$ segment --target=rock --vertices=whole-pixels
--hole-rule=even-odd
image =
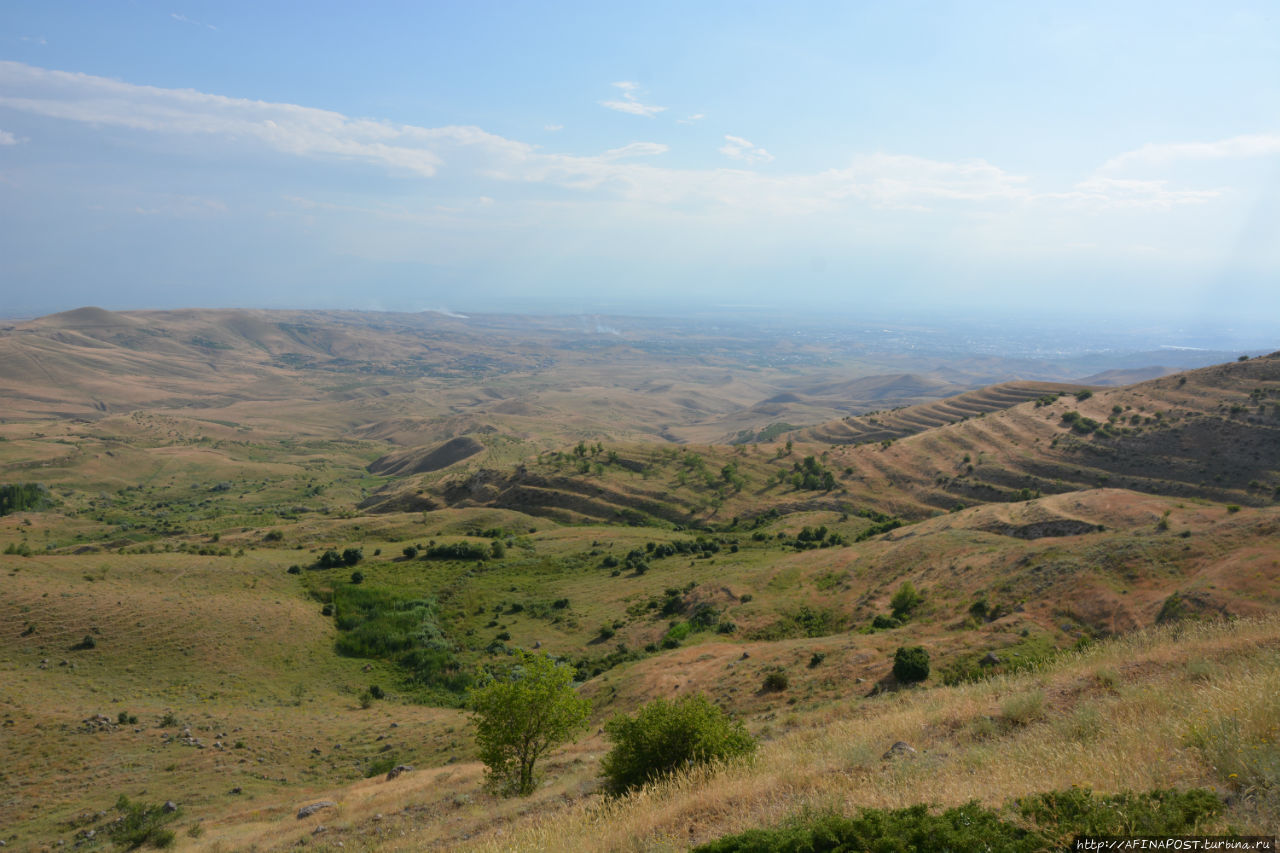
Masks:
[[[327,829],[323,824],[317,826],[312,830],[312,835],[317,835],[325,833]]]
[[[1001,664],[1001,659],[993,652],[989,652],[981,658],[979,662],[981,666],[991,666]]]
[[[749,659],[750,656],[748,652],[744,651],[742,654],[741,659],[746,660],[744,659]]]
[[[396,766],[389,771],[386,776],[386,781],[391,781],[404,773],[412,771],[413,767],[410,765],[402,765],[404,764]]]
[[[162,810],[167,813],[172,813],[177,811],[178,807],[172,800],[168,800],[162,805]]]
[[[886,753],[882,756],[882,760],[888,760],[897,757],[916,754],[916,750],[904,741],[898,741],[893,744]]]
[[[535,649],[540,649],[542,645],[540,641],[536,641],[533,645],[534,650]]]
[[[323,810],[337,807],[337,803],[333,801],[320,801],[301,807],[297,814],[297,819],[303,819]]]
[[[229,793],[233,795],[238,795],[242,793],[242,787],[238,786],[232,788]]]

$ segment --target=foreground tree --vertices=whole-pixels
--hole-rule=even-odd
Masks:
[[[555,662],[548,656],[520,652],[510,671],[470,691],[469,698],[481,760],[485,763],[487,783],[501,794],[527,796],[534,791],[537,783],[536,764],[551,749],[570,740],[578,732],[586,728],[591,703],[573,690],[573,668]]]

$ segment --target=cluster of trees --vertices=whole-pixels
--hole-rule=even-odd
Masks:
[[[340,552],[333,549],[327,550],[319,557],[315,564],[317,569],[328,569],[346,567],[353,567],[362,561],[364,555],[362,550],[357,548],[347,548]]]
[[[587,727],[591,704],[573,689],[574,669],[547,656],[520,652],[512,665],[469,693],[480,756],[486,767],[486,778],[492,789],[507,795],[530,795],[538,785],[537,764],[550,750],[572,739]],[[605,723],[604,731],[612,746],[600,767],[609,791],[620,793],[643,786],[688,765],[747,756],[754,752],[756,744],[741,722],[732,718],[702,695],[692,695],[673,700],[658,699],[641,707],[634,715],[619,714]]]
[[[0,516],[16,512],[40,509],[49,503],[50,499],[47,487],[42,484],[33,483],[0,484]]]
[[[798,490],[814,491],[818,490],[827,491],[833,490],[837,485],[834,475],[821,464],[816,457],[811,455],[806,457],[799,463],[795,464],[791,478],[792,485]]]

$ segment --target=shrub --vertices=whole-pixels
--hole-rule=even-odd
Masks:
[[[373,699],[380,700],[385,698],[385,691],[378,685],[374,684],[369,687],[368,692]]]
[[[405,558],[411,560],[416,558],[418,554],[418,549],[413,544],[402,548],[402,553]]]
[[[779,828],[751,830],[694,848],[695,853],[816,853],[820,851],[893,851],[998,850],[1004,853],[1028,853],[1045,849],[1043,840],[1026,830],[1000,818],[998,814],[974,801],[933,816],[923,804],[897,810],[861,809],[856,817],[828,814],[798,818]]]
[[[120,725],[129,725],[136,724],[138,720],[137,716],[129,714],[127,711],[119,711],[117,718],[117,723]]]
[[[352,584],[361,584],[364,580],[364,575],[362,571],[357,570],[351,574],[350,580]]]
[[[836,814],[802,815],[777,828],[751,830],[694,848],[694,853],[817,853],[821,851],[997,850],[1013,853],[1070,848],[1075,835],[1187,835],[1203,830],[1206,820],[1223,812],[1223,803],[1209,790],[1125,792],[1113,795],[1095,795],[1085,788],[1032,795],[1009,803],[1001,810],[987,808],[975,801],[933,815],[924,804],[894,810],[863,808],[853,817]]]
[[[822,664],[826,657],[825,653],[819,652],[814,652],[809,660],[808,667],[812,669]]]
[[[163,806],[151,805],[139,802],[131,802],[126,795],[121,795],[114,806],[121,813],[121,817],[110,825],[109,836],[112,842],[123,849],[130,850],[146,845],[164,849],[173,845],[176,836],[172,831],[164,828],[164,824],[174,819],[179,813],[176,809],[168,812]]]
[[[774,671],[767,674],[762,685],[762,689],[767,692],[780,692],[786,690],[789,686],[789,677],[785,672],[779,671]]]
[[[90,650],[96,648],[96,640],[91,634],[87,634],[80,642],[71,647],[74,650]]]
[[[431,559],[478,560],[486,559],[490,554],[490,550],[484,546],[477,543],[462,542],[429,547],[425,555]]]
[[[296,564],[288,566],[287,573],[296,575],[301,573],[301,567]]]
[[[928,678],[930,670],[929,654],[925,648],[921,646],[899,647],[895,652],[893,668],[893,674],[897,681],[903,684],[908,684],[923,681]]]
[[[611,791],[618,793],[650,783],[682,767],[750,755],[757,746],[741,722],[732,718],[703,695],[697,694],[670,701],[659,698],[642,706],[634,715],[617,715],[605,724],[606,738],[614,744],[602,762],[602,772]]]
[[[904,620],[920,605],[922,598],[920,594],[909,581],[904,581],[893,595],[890,603],[894,616],[900,620]]]

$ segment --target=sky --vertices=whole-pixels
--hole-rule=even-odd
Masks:
[[[1215,322],[1273,329],[1280,318],[1280,12],[1276,3],[1087,2],[564,2],[78,2],[6,0],[0,7],[0,315],[39,314],[91,304],[110,308],[261,307],[570,312],[787,309],[815,315],[1069,317],[1084,322]]]

